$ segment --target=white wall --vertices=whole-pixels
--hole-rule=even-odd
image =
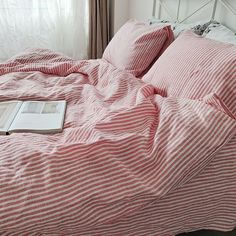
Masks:
[[[119,28],[130,18],[129,13],[129,0],[114,0],[114,33],[116,33]]]
[[[139,20],[146,20],[151,18],[152,14],[153,0],[129,0],[129,17],[131,18],[135,18]]]
[[[115,33],[129,18],[135,18],[139,20],[146,20],[152,18],[152,10],[153,0],[115,0]],[[232,29],[236,32],[236,16],[230,13],[219,3],[218,4],[216,15],[216,20],[218,20]],[[181,11],[180,18],[182,19],[188,15],[198,8],[201,3],[206,3],[206,0],[182,0]],[[211,16],[212,12],[212,8],[209,4],[209,6],[202,10],[201,13],[194,17],[189,20],[190,21],[209,20]],[[170,10],[171,15],[175,16],[177,7],[177,0],[164,0]],[[236,11],[236,0],[227,0],[227,1]],[[163,9],[162,14],[163,19],[167,17],[166,13]]]

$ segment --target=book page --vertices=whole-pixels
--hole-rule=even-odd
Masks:
[[[41,101],[25,101],[22,105],[15,119],[10,128],[11,131],[30,131],[44,133],[49,133],[55,131],[61,131],[63,126],[66,103],[65,101],[51,101],[47,102]]]
[[[20,108],[22,102],[18,101],[10,101],[8,102],[0,102],[0,132],[7,132],[16,115],[16,114]]]

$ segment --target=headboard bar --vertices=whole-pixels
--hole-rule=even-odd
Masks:
[[[180,15],[181,1],[183,0],[178,0],[178,4],[177,8],[176,19],[173,19],[173,15],[168,11],[168,9],[165,4],[162,0],[153,0],[153,7],[152,16],[155,17],[156,15],[157,1],[159,4],[158,10],[158,14],[159,20],[161,17],[161,8],[163,7],[166,11],[166,12],[171,19],[171,20],[176,21],[182,23],[200,11],[211,3],[213,3],[211,18],[210,20],[215,20],[216,11],[218,3],[218,2],[222,4],[227,10],[236,16],[236,11],[229,3],[224,0],[209,0],[209,1],[205,3],[200,7],[182,20],[180,22]]]
[[[160,0],[156,1],[154,0],[154,5],[157,5],[157,1],[158,3],[158,17],[161,18],[161,11],[163,7],[168,16],[172,21],[176,21],[175,20],[173,17],[172,11],[171,13],[170,11],[166,5],[164,1]],[[153,15],[154,13],[153,17],[155,17],[156,12],[156,9],[157,8],[153,9]]]
[[[180,8],[181,4],[181,0],[178,0],[177,14],[176,18],[177,22],[179,22]]]
[[[224,7],[230,12],[236,16],[236,10],[234,9],[233,8],[230,4],[222,0],[219,0]]]
[[[185,18],[179,22],[182,23],[186,21],[186,20],[190,18],[198,12],[200,11],[212,2],[212,0],[211,0],[207,2],[193,12]],[[214,1],[217,2],[217,0]],[[212,19],[210,20],[215,20],[213,19]],[[214,10],[213,11],[214,13]]]
[[[214,4],[212,14],[211,20],[213,21],[215,18],[216,11],[217,7],[217,0],[214,0]]]
[[[153,1],[153,5],[152,16],[155,17],[156,15],[156,9],[157,1],[155,0]]]
[[[158,15],[159,19],[161,18],[161,8],[162,0],[159,1]]]

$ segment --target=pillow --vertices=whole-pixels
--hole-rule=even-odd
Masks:
[[[165,25],[170,25],[172,29],[174,34],[174,38],[176,39],[183,31],[188,30],[193,30],[193,32],[199,35],[202,35],[210,24],[212,22],[203,21],[191,23],[186,23],[170,22],[170,21],[155,19],[156,18],[152,19],[148,22],[152,25],[152,24]]]
[[[118,31],[110,42],[105,50],[102,58],[109,62],[114,66],[120,69],[125,70],[132,74],[136,76],[140,76],[149,66],[152,62],[158,58],[161,54],[169,45],[173,40],[173,33],[170,26],[151,26],[147,23],[139,22],[135,20],[130,20]]]
[[[220,24],[221,23],[213,22],[215,23],[211,23],[207,28],[204,33],[205,37],[208,38],[216,40],[223,42],[236,44],[236,37],[235,33],[226,27]]]
[[[204,38],[201,36],[196,35],[191,31],[186,31],[177,38],[166,50],[149,71],[143,78],[144,81],[153,85],[156,87],[156,92],[164,96],[186,97],[192,99],[201,99],[205,96],[209,96],[209,94],[216,95],[228,109],[234,114],[236,114],[236,46],[232,44],[228,44]]]

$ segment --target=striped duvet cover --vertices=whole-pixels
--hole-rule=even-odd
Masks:
[[[147,235],[168,236],[187,231],[202,229],[231,230],[236,226],[236,122],[222,110],[198,100],[169,97],[162,97],[154,92],[154,88],[131,75],[115,68],[104,60],[76,61],[46,50],[36,50],[27,52],[12,59],[5,64],[0,64],[0,101],[15,99],[26,100],[66,100],[68,104],[63,132],[59,134],[45,135],[26,133],[17,133],[6,136],[0,136],[0,235],[51,235]]]

